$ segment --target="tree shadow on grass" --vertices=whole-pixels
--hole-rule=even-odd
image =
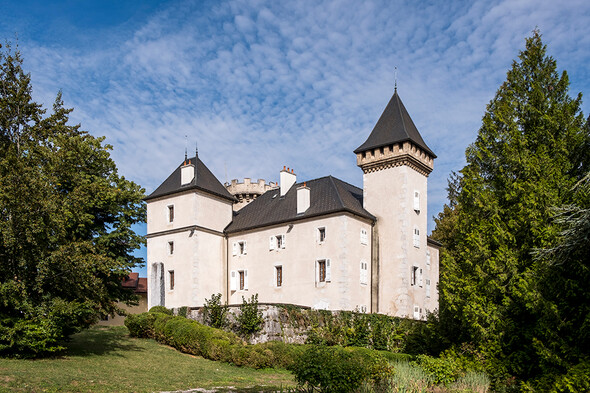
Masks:
[[[62,354],[68,356],[92,356],[109,354],[116,356],[124,356],[124,351],[144,351],[145,349],[135,344],[128,334],[128,330],[124,327],[114,327],[94,326],[89,329],[83,331],[72,336],[69,341],[65,343],[66,349]]]

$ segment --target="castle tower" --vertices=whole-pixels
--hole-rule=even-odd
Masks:
[[[256,199],[259,196],[269,190],[278,187],[275,182],[266,183],[264,179],[260,179],[255,183],[252,182],[250,178],[245,178],[243,183],[241,183],[236,179],[231,180],[231,183],[225,183],[224,185],[230,194],[234,196],[237,200],[233,206],[233,210],[237,211]]]
[[[424,142],[395,89],[394,94],[366,141],[354,151],[357,156],[357,164],[363,171],[363,203],[366,210],[377,217],[373,233],[372,282],[372,311],[402,317],[421,319],[426,315],[426,310],[434,311],[438,303],[435,284],[438,280],[438,265],[431,269],[429,245],[427,239],[427,178],[433,168],[433,161],[436,156]]]

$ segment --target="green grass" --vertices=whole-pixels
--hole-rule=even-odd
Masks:
[[[153,392],[200,388],[225,387],[234,386],[242,391],[248,387],[260,386],[277,388],[294,386],[295,382],[291,374],[284,370],[255,370],[207,360],[182,353],[149,339],[129,338],[126,327],[96,327],[73,336],[62,356],[57,358],[33,360],[11,359],[0,359],[0,392]]]

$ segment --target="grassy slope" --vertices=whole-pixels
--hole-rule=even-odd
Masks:
[[[73,336],[63,357],[58,358],[35,360],[0,359],[0,392],[70,392],[151,392],[155,391],[232,386],[240,388],[252,386],[294,386],[292,375],[285,370],[256,370],[237,367],[184,354],[151,340],[130,338],[125,327],[96,327]]]

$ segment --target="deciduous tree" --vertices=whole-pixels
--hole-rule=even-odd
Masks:
[[[0,51],[0,354],[37,354],[59,350],[59,341],[68,335],[93,323],[99,314],[109,314],[117,310],[117,301],[133,301],[133,295],[121,287],[121,281],[140,260],[132,254],[144,241],[132,229],[132,224],[144,221],[143,188],[119,175],[116,166],[109,153],[111,146],[104,144],[104,138],[96,138],[74,125],[68,125],[70,109],[64,108],[60,92],[57,96],[51,115],[47,116],[41,106],[33,101],[30,76],[23,71],[21,55],[8,46]]]

